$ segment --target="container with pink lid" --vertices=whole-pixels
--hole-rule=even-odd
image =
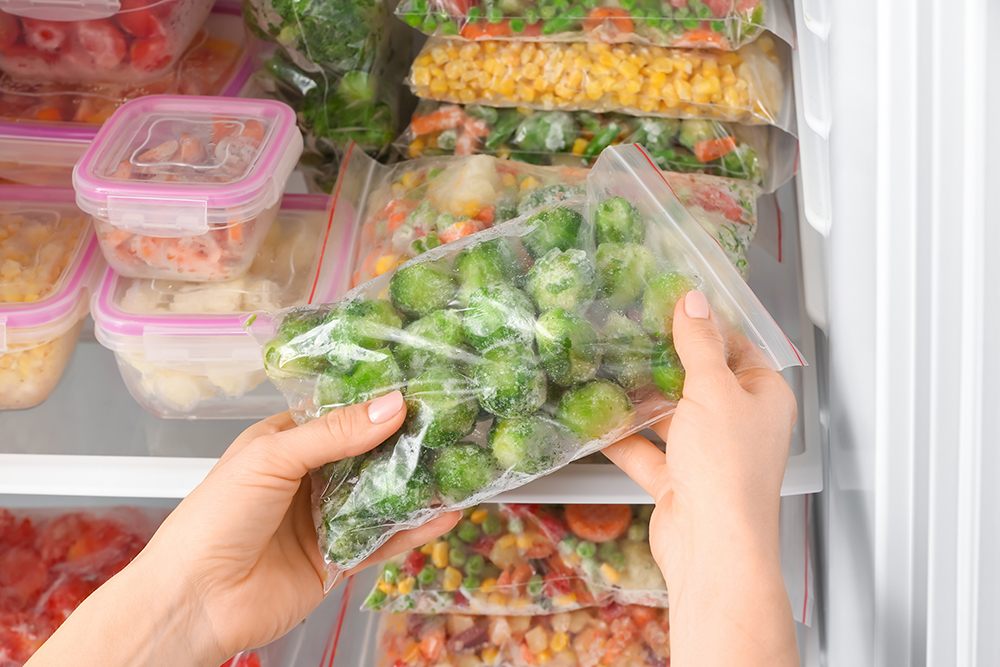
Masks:
[[[73,191],[69,189],[17,186],[0,186],[0,410],[30,408],[43,402],[55,387],[69,359],[88,311],[90,283],[102,264],[94,235],[86,216],[75,206]]]
[[[349,274],[349,235],[342,219],[330,218],[326,196],[288,195],[246,275],[228,282],[200,283],[171,280],[126,278],[109,269],[103,273],[91,303],[97,340],[114,351],[125,383],[136,400],[154,415],[167,418],[260,418],[285,410],[288,403],[266,379],[259,346],[244,330],[244,321],[255,311],[272,311],[289,306],[330,301],[342,293]]]
[[[78,207],[93,216],[103,255],[115,270],[126,277],[176,279],[194,281],[221,281],[240,277],[249,269],[280,206],[284,187],[302,152],[303,142],[291,107],[271,100],[168,96],[150,96],[125,103],[106,122],[72,172]]]

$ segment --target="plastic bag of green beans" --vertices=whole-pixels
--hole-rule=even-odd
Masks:
[[[681,395],[685,374],[672,345],[672,317],[676,303],[691,288],[704,292],[729,337],[746,336],[775,370],[802,363],[797,352],[741,278],[718,243],[687,212],[649,156],[637,144],[607,148],[588,176],[586,200],[570,199],[434,249],[348,292],[338,304],[282,311],[272,318],[258,316],[249,328],[262,342],[267,374],[288,399],[293,415],[299,422],[400,389],[407,403],[407,420],[396,436],[366,455],[326,465],[313,473],[314,512],[321,550],[331,569],[330,585],[399,530],[420,525],[449,510],[467,508],[564,466],[669,416]]]

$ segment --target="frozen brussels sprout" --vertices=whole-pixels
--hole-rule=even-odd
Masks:
[[[446,447],[439,451],[432,465],[433,476],[441,496],[453,501],[461,501],[471,496],[497,478],[499,472],[493,458],[488,451],[473,443],[463,442]]]
[[[389,344],[402,326],[402,318],[389,301],[381,300],[357,299],[339,306],[329,313],[325,321],[327,335],[332,338],[346,341],[367,349],[379,349]]]
[[[536,474],[550,467],[560,445],[560,435],[554,423],[538,415],[532,415],[527,417],[505,418],[496,418],[488,435],[488,443],[494,458],[501,469],[530,474]]]
[[[265,367],[270,377],[287,378],[309,376],[323,370],[327,364],[326,354],[322,342],[322,336],[309,333],[322,324],[323,314],[305,311],[301,312],[291,311],[284,317],[274,337],[266,343],[263,354]]]
[[[527,416],[535,412],[545,403],[547,392],[546,376],[531,347],[522,343],[513,343],[488,350],[473,368],[473,378],[476,394],[483,408],[496,415],[503,417]]]
[[[560,153],[568,150],[579,135],[579,130],[572,114],[564,111],[550,111],[548,112],[537,112],[528,116],[521,122],[514,135],[513,142],[520,150],[525,151],[543,153]]]
[[[517,209],[518,215],[524,215],[542,207],[549,206],[565,200],[570,197],[584,194],[585,189],[584,185],[568,185],[561,183],[553,183],[553,184],[537,187],[530,189],[520,201]]]
[[[431,366],[449,363],[454,364],[460,362],[464,355],[464,334],[461,314],[453,310],[439,310],[413,322],[403,330],[393,350],[396,360],[408,377],[414,377]]]
[[[638,124],[635,132],[628,138],[627,142],[640,144],[650,151],[655,152],[667,149],[671,147],[680,127],[679,119],[650,117],[638,119]]]
[[[654,382],[665,397],[674,401],[679,401],[682,396],[685,372],[671,340],[660,340],[654,345],[652,361],[652,371]]]
[[[336,368],[330,368],[318,377],[314,394],[314,403],[320,414],[328,412],[334,408],[368,401],[401,387],[403,383],[403,375],[391,353],[387,350],[367,350],[358,348],[365,356],[354,364],[348,373]]]
[[[404,446],[402,439],[392,452],[380,451],[362,464],[357,483],[345,508],[349,507],[363,513],[368,513],[394,521],[399,521],[428,505],[434,494],[434,480],[424,464],[418,460],[413,443]]]
[[[629,391],[653,382],[651,361],[653,350],[653,344],[648,335],[639,324],[618,313],[611,313],[602,330],[604,342],[603,372]]]
[[[625,310],[638,301],[642,294],[647,282],[656,270],[656,261],[651,251],[642,245],[633,243],[608,243],[600,244],[597,250],[595,259],[597,276],[597,293],[609,307],[618,310]]]
[[[463,305],[467,304],[470,294],[479,288],[501,283],[510,283],[519,273],[519,264],[515,254],[508,241],[504,237],[482,242],[461,251],[455,259],[454,268],[459,284],[458,300]]]
[[[594,209],[593,220],[596,230],[597,244],[610,243],[635,243],[642,244],[645,239],[646,229],[645,222],[636,207],[622,197],[612,197],[597,204]]]
[[[413,317],[422,317],[446,307],[454,300],[457,287],[448,267],[441,262],[423,262],[399,269],[390,280],[389,295],[394,306],[404,313]]]
[[[426,370],[410,382],[405,392],[407,411],[406,429],[408,433],[419,439],[424,447],[439,448],[456,442],[474,430],[479,410],[479,405],[468,380],[454,368],[436,367]]]
[[[526,220],[525,225],[535,227],[521,238],[525,247],[532,257],[536,259],[545,255],[553,249],[565,250],[582,247],[582,239],[584,232],[584,220],[581,214],[570,208],[560,206],[540,211]]]
[[[324,526],[326,533],[326,556],[329,561],[337,563],[347,562],[368,550],[369,546],[375,543],[388,528],[381,518],[350,513],[338,515],[325,519]]]
[[[585,309],[592,300],[594,294],[595,272],[592,260],[583,250],[575,249],[564,251],[553,249],[535,263],[526,275],[525,286],[526,290],[540,310],[547,310],[553,308],[562,308],[573,311]]]
[[[507,284],[499,284],[487,287],[482,287],[471,293],[463,322],[463,327],[468,341],[479,351],[488,350],[496,346],[516,343],[531,344],[534,336],[535,308],[528,296],[518,289]]]
[[[677,302],[689,291],[696,287],[687,276],[677,272],[668,272],[653,277],[647,285],[643,296],[642,325],[649,333],[664,337],[672,336],[672,319]]]
[[[681,121],[678,142],[683,146],[691,150],[695,150],[695,145],[701,142],[729,136],[727,132],[719,125],[715,121],[698,119],[686,119]]]
[[[594,379],[601,362],[601,348],[599,334],[593,325],[584,318],[560,308],[556,308],[542,313],[536,324],[536,338],[542,365],[553,383],[567,387]]]
[[[569,390],[563,396],[558,405],[556,415],[558,420],[579,437],[589,440],[600,439],[631,423],[634,411],[631,402],[623,389],[613,382],[599,379]]]

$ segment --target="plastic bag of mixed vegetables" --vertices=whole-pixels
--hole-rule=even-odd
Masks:
[[[535,111],[514,108],[502,109],[477,105],[460,105],[421,100],[408,127],[394,143],[399,152],[409,158],[485,153],[534,164],[584,167],[590,166],[603,149],[612,144],[641,143],[660,168],[666,171],[707,174],[748,180],[762,187],[764,192],[772,192],[794,175],[797,141],[793,136],[773,126],[747,126],[710,120],[631,116],[617,113],[595,114],[588,111]]]
[[[344,215],[357,231],[351,245],[356,248],[352,287],[371,279],[428,250],[453,241],[585,191],[586,169],[569,167],[542,167],[485,156],[424,158],[387,167],[352,149],[342,172],[333,206],[336,215]],[[756,203],[758,188],[745,181],[694,174],[667,173],[671,187],[697,221],[715,237],[745,278],[748,271],[746,256],[757,226]]]
[[[616,43],[627,42],[669,47],[733,50],[755,40],[765,28],[791,43],[791,22],[783,3],[775,0],[673,0],[615,0],[599,3],[594,0],[482,0],[406,0],[397,7],[397,14],[410,25],[428,35],[446,37],[458,35],[469,40],[507,40],[565,42],[596,41]]]
[[[612,601],[662,607],[668,606],[664,579],[652,556],[648,541],[648,526],[652,505],[543,505],[487,504],[465,510],[457,526],[442,538],[383,563],[375,586],[364,605],[371,609],[397,612],[532,615],[567,611]],[[508,429],[493,438],[495,443],[519,434]]]
[[[767,35],[733,52],[679,49],[631,44],[494,41],[466,41],[430,37],[412,65],[408,82],[415,96],[444,102],[545,110],[620,112],[634,115],[709,119],[758,125],[774,125],[793,134],[795,125],[791,79],[790,50],[787,44]]]
[[[401,529],[420,525],[448,510],[466,508],[558,469],[672,413],[685,378],[670,337],[674,304],[691,288],[703,290],[728,334],[757,347],[775,370],[800,362],[798,354],[740,277],[717,242],[689,215],[651,159],[636,144],[607,149],[587,177],[587,200],[570,199],[430,251],[347,293],[340,302],[320,308],[289,309],[271,318],[257,317],[250,329],[262,341],[266,372],[288,399],[295,420],[305,422],[340,406],[359,403],[400,388],[408,404],[406,422],[396,436],[366,455],[326,465],[314,472],[314,515],[323,555],[331,567],[330,584]]]

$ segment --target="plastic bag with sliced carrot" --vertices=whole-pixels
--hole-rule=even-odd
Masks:
[[[619,112],[633,115],[708,119],[757,125],[774,125],[794,135],[795,122],[789,46],[767,34],[752,43],[733,52],[679,49],[632,44],[495,41],[466,41],[433,37],[428,39],[411,68],[408,83],[416,96],[444,102],[545,110]]]
[[[703,291],[734,344],[757,346],[774,369],[801,363],[797,352],[753,295],[720,246],[688,213],[651,159],[635,144],[607,148],[586,177],[586,200],[559,183],[547,191],[538,186],[525,200],[548,199],[532,212],[433,249],[352,290],[336,303],[256,315],[247,325],[260,343],[268,376],[287,397],[293,416],[300,424],[342,406],[363,402],[399,388],[408,402],[408,419],[396,436],[368,454],[327,465],[313,472],[314,518],[331,585],[400,530],[422,524],[450,510],[467,508],[559,469],[671,414],[683,384],[683,369],[670,342],[671,320],[677,301],[691,288]],[[455,196],[445,201],[453,206],[482,207],[485,196],[505,187],[502,177],[485,172],[486,165],[518,165],[486,156],[472,156],[461,169],[436,174]],[[465,214],[456,207],[437,216]]]
[[[404,0],[396,9],[396,14],[410,25],[430,36],[450,37],[459,36],[469,40],[496,39],[501,40],[564,42],[597,41],[616,43],[626,42],[668,47],[732,50],[754,41],[766,28],[791,43],[792,28],[787,9],[780,0],[674,0],[668,3],[657,0],[612,0],[599,6],[587,0],[560,2],[553,0]]]
[[[440,539],[383,563],[375,586],[365,602],[366,608],[398,612],[533,615],[567,611],[612,601],[662,607],[668,605],[665,584],[648,546],[648,524],[652,506],[604,505],[542,505],[486,504],[465,510],[458,526]]]

